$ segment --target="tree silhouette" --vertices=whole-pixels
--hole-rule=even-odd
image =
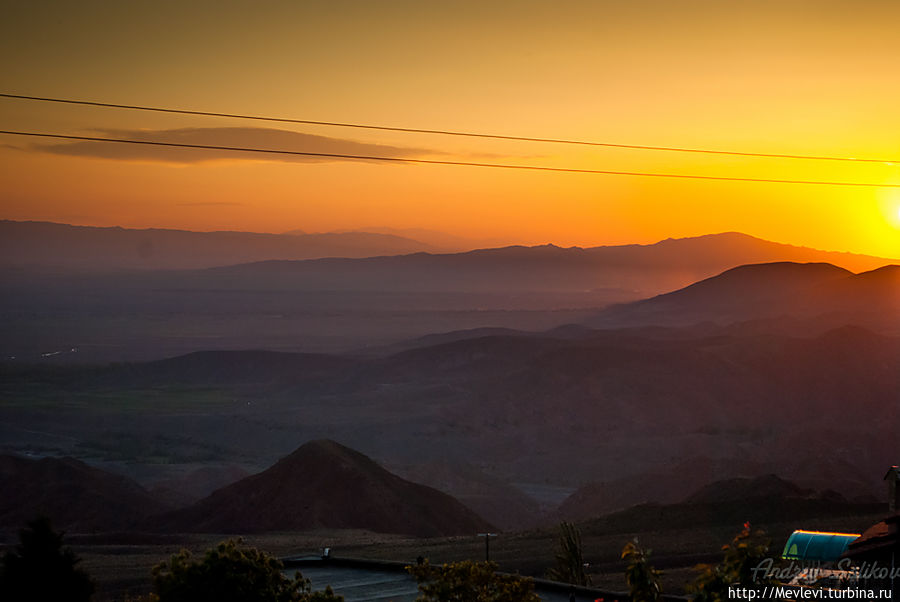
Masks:
[[[70,548],[63,548],[63,534],[54,531],[49,519],[42,517],[29,522],[19,533],[20,543],[14,550],[4,554],[0,571],[0,599],[11,602],[39,601],[80,602],[90,600],[95,590],[95,584],[86,572],[76,566],[81,561]]]
[[[556,566],[550,569],[547,574],[550,579],[582,586],[587,586],[591,584],[590,578],[586,573],[580,534],[574,524],[563,521],[560,525],[559,551],[556,556]]]

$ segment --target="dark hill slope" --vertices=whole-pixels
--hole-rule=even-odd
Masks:
[[[305,444],[267,470],[219,490],[191,507],[164,516],[157,523],[164,528],[179,531],[234,533],[282,530],[341,529],[364,529],[385,533],[398,533],[424,537],[469,534],[491,527],[484,520],[450,496],[428,487],[407,481],[387,471],[362,454],[329,440],[320,440]]]
[[[94,468],[72,458],[46,458],[32,460],[3,455],[0,459],[0,492],[0,529],[14,530],[22,527],[28,521],[39,515],[49,516],[55,527],[80,532],[128,529],[150,515],[163,512],[166,508],[138,484],[125,477]]]
[[[666,505],[644,504],[588,522],[582,528],[584,532],[620,530],[619,531],[643,533],[671,529],[673,524],[685,528],[690,528],[714,525],[732,525],[736,531],[743,523],[749,522],[757,527],[792,521],[801,526],[811,520],[829,517],[852,517],[884,513],[886,505],[877,503],[854,503],[815,499],[800,499],[791,501],[775,498],[767,498],[753,502],[735,501],[715,503],[679,504]]]
[[[612,307],[585,322],[594,327],[651,326],[684,326],[705,322],[721,324],[791,317],[808,320],[828,318],[836,326],[847,324],[887,326],[900,323],[900,266],[885,266],[874,271],[856,274],[830,264],[781,262],[740,266],[676,291],[644,300]]]
[[[792,499],[804,499],[816,497],[812,490],[802,488],[773,474],[752,478],[733,478],[714,482],[701,488],[689,496],[684,502],[689,504],[731,502],[769,498]]]

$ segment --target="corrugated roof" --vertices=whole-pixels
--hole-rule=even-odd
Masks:
[[[791,535],[785,545],[782,555],[784,559],[826,562],[837,561],[846,550],[850,543],[861,536],[858,534],[854,534],[797,530]]]

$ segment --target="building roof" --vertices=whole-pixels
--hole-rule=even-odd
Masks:
[[[860,534],[855,534],[796,530],[791,535],[785,545],[782,555],[784,559],[827,562],[837,561],[847,549],[849,544],[860,537]]]
[[[898,527],[900,523],[900,513],[896,513],[877,523],[868,528],[860,537],[849,545],[845,555],[850,558],[865,556],[872,553],[879,553],[882,549],[900,548],[900,531]]]

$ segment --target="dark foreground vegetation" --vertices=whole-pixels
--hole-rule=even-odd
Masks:
[[[4,600],[43,600],[157,602],[337,602],[344,599],[326,586],[316,591],[299,572],[289,575],[277,557],[254,546],[262,544],[277,550],[302,551],[290,543],[309,546],[313,540],[339,542],[342,555],[405,558],[416,552],[428,552],[431,560],[421,555],[406,568],[418,582],[421,602],[464,600],[471,602],[526,602],[537,599],[533,581],[520,568],[536,561],[544,563],[544,570],[532,571],[536,577],[550,577],[575,586],[592,585],[611,592],[610,598],[652,602],[666,596],[690,595],[699,601],[725,600],[729,585],[751,585],[751,569],[764,559],[780,557],[782,525],[771,533],[746,523],[735,532],[732,524],[691,531],[682,528],[627,539],[624,533],[598,535],[596,525],[561,525],[560,529],[503,536],[495,547],[500,561],[479,561],[480,543],[461,539],[375,541],[366,545],[352,545],[351,540],[364,538],[358,533],[281,534],[256,537],[251,543],[234,538],[221,541],[185,540],[187,546],[172,554],[170,545],[149,544],[125,546],[85,542],[84,536],[69,538],[82,556],[63,544],[62,534],[55,532],[46,519],[33,521],[19,533],[20,543],[5,553],[0,578],[0,597]],[[861,524],[866,518],[819,521],[820,526],[844,527]],[[124,581],[110,558],[129,566],[134,576]]]

